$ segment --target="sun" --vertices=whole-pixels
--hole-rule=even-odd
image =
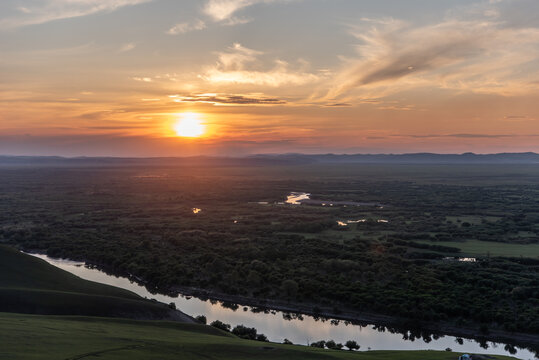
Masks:
[[[206,127],[201,120],[199,114],[195,113],[183,113],[179,115],[179,120],[174,124],[173,128],[177,136],[183,137],[196,138],[201,136],[205,133]]]

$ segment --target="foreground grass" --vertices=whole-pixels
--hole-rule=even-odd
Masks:
[[[154,359],[224,359],[337,359],[380,360],[390,359],[415,360],[427,359],[432,360],[454,360],[459,357],[457,353],[429,351],[374,351],[354,353],[346,351],[335,351],[299,346],[286,345],[243,340],[208,326],[167,322],[156,322],[98,318],[46,316],[0,313],[0,358],[16,360],[23,359],[78,359],[91,358],[123,360]],[[512,359],[504,356],[496,356],[491,359]]]

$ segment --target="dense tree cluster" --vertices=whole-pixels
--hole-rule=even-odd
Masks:
[[[20,170],[2,173],[0,180],[0,241],[17,244],[27,250],[43,251],[52,256],[84,260],[119,274],[129,274],[157,291],[166,291],[176,286],[191,287],[230,294],[316,306],[316,311],[367,311],[407,318],[415,323],[445,321],[487,332],[494,326],[513,331],[539,332],[539,259],[532,257],[491,256],[488,249],[492,241],[526,245],[537,243],[539,230],[538,184],[454,185],[405,181],[374,181],[359,178],[290,179],[282,175],[257,179],[255,170],[244,170],[249,177],[239,177],[235,174],[177,173],[170,169],[152,169],[153,172],[170,174],[162,178],[137,177],[141,169],[84,169],[80,170]],[[289,192],[304,190],[321,200],[375,202],[384,206],[293,206],[280,204]],[[484,240],[485,252],[474,262],[447,260],[461,255],[458,244],[470,239]],[[337,220],[363,220],[340,227]],[[440,245],[441,241],[451,241],[454,246]],[[200,213],[193,213],[193,207],[203,209]]]

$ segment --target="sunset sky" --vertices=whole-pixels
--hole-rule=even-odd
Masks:
[[[481,153],[539,151],[539,0],[376,0],[4,0],[0,4],[0,155],[129,156],[235,155],[262,153],[334,153],[475,152]],[[187,137],[177,135],[193,122],[197,122]]]

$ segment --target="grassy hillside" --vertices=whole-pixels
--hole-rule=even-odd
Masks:
[[[315,348],[243,340],[208,326],[194,324],[95,318],[24,315],[0,313],[0,358],[16,360],[29,359],[67,359],[71,360],[98,357],[103,360],[190,359],[194,360],[203,359],[235,360],[248,359],[275,360],[280,359],[295,360],[308,359],[335,360],[339,359],[374,360],[387,360],[391,359],[408,360],[456,360],[459,354],[448,352],[420,351],[377,351],[354,353],[343,351],[324,350]],[[512,359],[504,356],[492,356],[484,359]]]
[[[181,319],[181,313],[176,313],[164,305],[144,299],[129,291],[81,279],[69,273],[48,264],[44,261],[27,255],[5,246],[0,246],[0,311],[37,314],[76,315],[107,316],[145,319]]]

